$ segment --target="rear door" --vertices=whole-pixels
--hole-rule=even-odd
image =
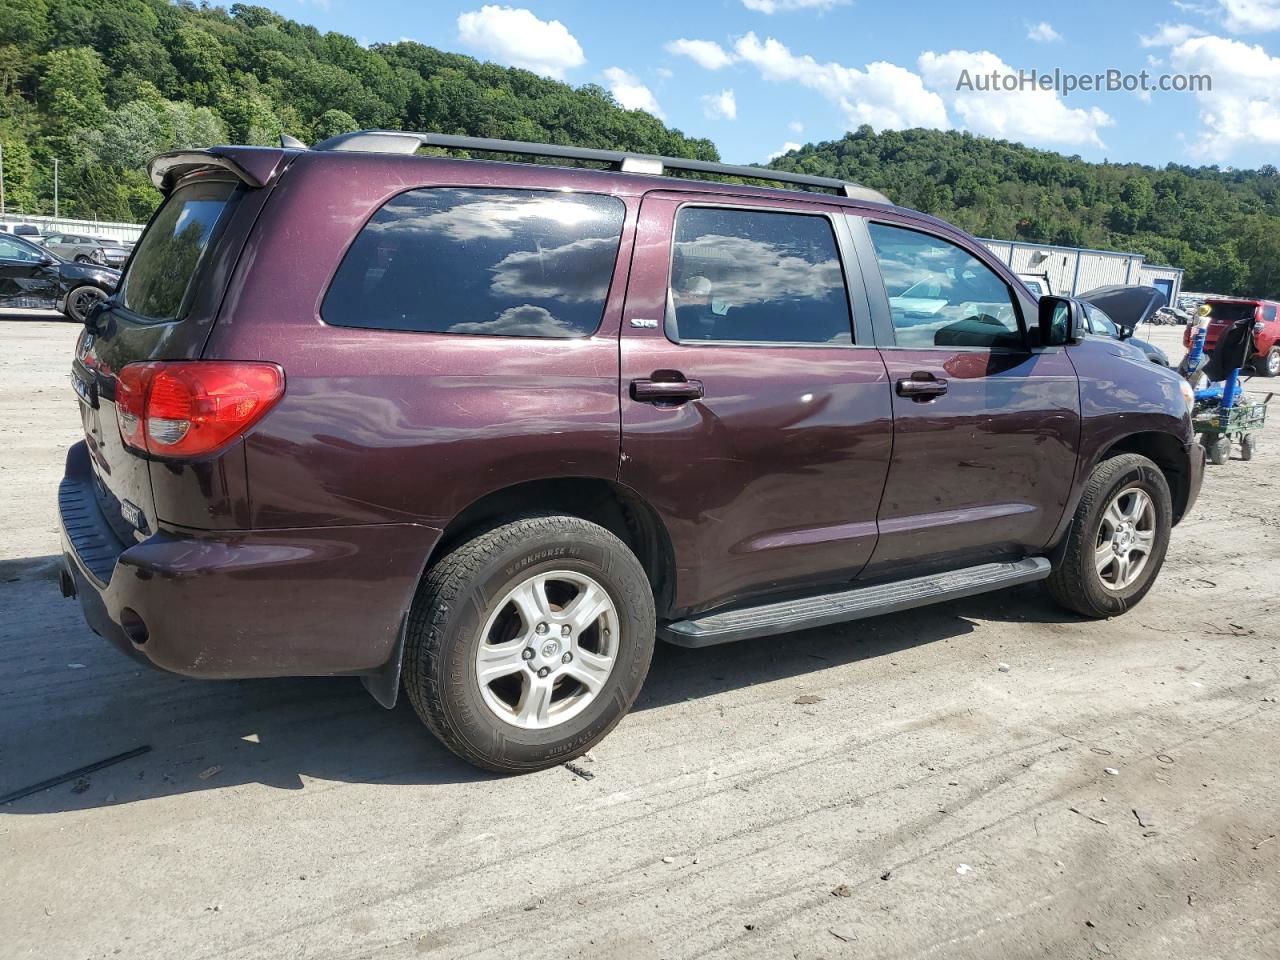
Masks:
[[[899,576],[1039,553],[1051,537],[1064,509],[1075,471],[1080,428],[1078,380],[1064,348],[1029,349],[1025,326],[1035,307],[986,256],[979,244],[931,232],[913,221],[850,218],[850,227],[861,255],[880,346],[893,392],[894,449],[878,518],[880,537],[866,576]]]
[[[820,204],[782,200],[755,201],[664,192],[647,195],[642,205],[621,333],[622,480],[658,509],[672,538],[677,570],[673,607],[681,611],[704,609],[750,594],[852,579],[862,569],[877,542],[875,516],[889,459],[892,432],[889,389],[883,362],[875,349],[859,271],[841,268],[848,237],[838,211]]]
[[[73,375],[85,437],[94,470],[100,505],[121,538],[146,535],[157,529],[149,462],[123,446],[117,421],[115,398],[119,371],[128,363],[149,360],[194,359],[200,354],[225,284],[225,261],[237,251],[230,249],[244,235],[229,229],[245,191],[236,179],[202,178],[178,187],[161,206],[139,242],[138,252],[115,295],[78,343]],[[157,471],[173,473],[185,468],[157,465]],[[211,496],[221,485],[212,482],[207,485]],[[243,484],[243,459],[239,460],[240,480]],[[238,451],[231,455],[231,460],[244,455]]]

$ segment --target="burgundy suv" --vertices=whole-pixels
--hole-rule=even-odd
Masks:
[[[159,156],[150,175],[167,196],[138,245],[116,294],[90,316],[72,368],[86,439],[70,449],[60,495],[67,595],[78,595],[90,626],[131,655],[172,672],[206,678],[352,674],[389,708],[402,683],[424,723],[460,757],[497,771],[537,770],[586,752],[626,714],[645,677],[656,638],[696,647],[844,621],[1041,579],[1064,605],[1090,618],[1121,614],[1152,587],[1174,526],[1198,496],[1203,449],[1192,441],[1184,381],[1106,339],[1082,337],[1080,302],[1033,295],[970,235],[850,183],[795,174],[584,149],[398,132],[359,132],[304,149],[226,147]],[[593,161],[614,170],[414,156],[421,145]],[[774,179],[801,191],[662,177],[667,170]]]

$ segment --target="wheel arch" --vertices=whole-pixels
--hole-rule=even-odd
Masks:
[[[1148,431],[1126,435],[1116,440],[1103,450],[1098,458],[1098,463],[1126,453],[1140,454],[1151,460],[1159,467],[1169,486],[1173,510],[1173,524],[1177,524],[1186,512],[1190,496],[1192,479],[1189,473],[1184,444],[1178,437],[1159,431]]]

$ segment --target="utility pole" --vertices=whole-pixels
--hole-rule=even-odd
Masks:
[[[53,161],[54,165],[54,217],[59,218],[59,161],[56,157]]]
[[[0,217],[6,213],[5,204],[4,171],[3,166],[3,144],[0,144]]]

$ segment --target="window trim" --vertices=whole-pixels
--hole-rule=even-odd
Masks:
[[[865,273],[869,273],[875,280],[868,280],[868,298],[872,297],[869,289],[874,286],[880,295],[873,299],[872,308],[878,347],[883,350],[895,350],[965,352],[979,352],[1003,355],[1024,355],[1039,352],[1040,348],[1033,346],[1030,340],[1023,302],[1016,289],[1003,274],[984,256],[953,238],[908,221],[898,220],[850,211],[848,218],[857,220],[859,228],[850,227]],[[998,346],[976,346],[902,345],[897,343],[897,328],[893,325],[887,289],[879,263],[879,259],[868,227],[873,223],[916,233],[948,244],[961,250],[986,267],[1006,288],[1017,319],[1019,334],[1023,344],[1021,348]]]
[[[854,290],[856,280],[857,291],[865,303],[867,296],[860,269],[855,276],[849,265],[857,263],[843,217],[832,211],[824,209],[798,209],[789,205],[772,205],[732,202],[723,197],[712,200],[680,200],[672,213],[668,245],[665,306],[662,327],[663,335],[668,342],[679,347],[746,347],[751,348],[772,347],[792,349],[874,349],[874,342],[863,342],[859,334],[859,311],[855,309]],[[726,210],[814,217],[825,219],[831,232],[840,268],[848,314],[850,343],[795,341],[716,339],[682,340],[671,337],[671,322],[674,309],[671,286],[674,271],[675,233],[680,215],[687,208]],[[872,332],[868,324],[862,332],[864,336]]]
[[[356,330],[371,333],[423,336],[444,336],[512,340],[533,340],[540,343],[583,342],[596,337],[600,332],[609,308],[628,227],[629,208],[621,195],[603,190],[558,189],[546,186],[514,186],[490,183],[445,183],[417,184],[392,194],[379,201],[351,235],[317,301],[314,315],[323,327],[339,330]],[[517,334],[479,333],[350,326],[331,323],[324,317],[324,306],[336,279],[357,241],[378,213],[398,198],[405,195],[430,190],[485,190],[495,192],[547,193],[570,197],[597,196],[614,200],[622,206],[622,217],[608,282],[596,326],[587,333],[570,337],[533,337]]]

